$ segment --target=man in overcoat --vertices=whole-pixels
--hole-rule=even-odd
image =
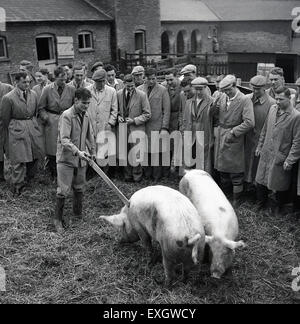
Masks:
[[[148,122],[151,117],[151,111],[149,102],[146,94],[142,91],[135,88],[134,79],[132,75],[126,75],[124,79],[125,88],[117,93],[118,98],[119,116],[118,114],[119,130],[119,137],[127,138],[127,152],[128,154],[134,145],[131,141],[131,136],[137,131],[136,135],[146,136],[145,130],[146,130],[145,124]],[[140,161],[133,156],[131,162],[127,157],[126,160],[127,165],[123,169],[125,181],[132,181],[137,182],[141,181],[143,174],[143,170]],[[127,129],[127,134],[122,134],[123,128],[126,123]],[[144,145],[148,142],[143,141]],[[140,158],[144,158],[141,155]],[[121,147],[119,147],[120,152]]]
[[[118,115],[118,103],[116,90],[106,84],[107,72],[103,69],[98,69],[93,74],[92,78],[95,83],[87,88],[91,93],[92,96],[90,102],[89,113],[97,146],[97,156],[99,164],[104,167],[104,172],[109,172],[109,166],[117,166],[109,162],[114,159],[116,154],[116,147],[109,148],[108,162],[107,159],[107,153],[105,147],[105,143],[101,142],[105,135],[110,136],[114,134]]]
[[[59,121],[58,129],[57,160],[57,192],[56,207],[54,217],[54,225],[57,232],[62,233],[64,224],[67,228],[69,224],[69,216],[63,217],[65,200],[73,188],[73,213],[78,218],[82,218],[83,195],[86,178],[86,174],[87,162],[89,158],[94,159],[96,153],[95,148],[94,135],[88,115],[88,111],[91,97],[90,91],[85,88],[78,88],[75,93],[75,98],[74,105],[63,113]]]
[[[298,164],[300,157],[300,113],[291,105],[291,94],[289,89],[285,87],[282,92],[276,94],[276,104],[271,107],[268,117],[261,133],[256,152],[256,155],[260,157],[256,179],[258,185],[258,197],[262,206],[267,202],[268,194],[268,190],[275,191],[277,203],[276,210],[276,214],[280,215],[281,209],[288,200],[289,196],[288,192],[291,188],[292,183],[296,184],[294,189],[293,198],[294,207],[297,202],[296,187],[297,176],[295,175],[298,170]]]
[[[197,141],[196,132],[204,132],[204,154],[203,161],[204,159],[203,170],[204,170],[212,175],[213,145],[214,141],[213,132],[213,120],[211,108],[213,103],[213,98],[207,95],[207,89],[208,81],[204,78],[200,77],[193,80],[191,84],[195,91],[195,96],[187,101],[184,109],[183,118],[183,131],[192,131],[192,147],[193,158],[197,158],[196,155],[196,139]],[[189,165],[189,167],[194,167],[196,166]]]
[[[162,171],[163,145],[160,145],[159,136],[164,137],[168,136],[171,109],[170,104],[170,99],[168,91],[164,86],[158,84],[156,70],[151,68],[146,71],[146,83],[137,88],[144,92],[147,96],[149,100],[151,109],[151,117],[146,126],[146,132],[148,139],[148,166],[144,170],[145,177],[148,179],[152,178],[156,181],[160,180],[162,176]]]
[[[255,180],[259,159],[255,154],[261,132],[270,110],[271,106],[275,104],[275,100],[266,93],[266,88],[267,80],[264,76],[258,75],[253,77],[250,81],[250,85],[253,90],[253,94],[245,95],[250,98],[253,104],[255,121],[255,127],[249,131],[246,135],[245,150],[245,159],[246,165],[245,180],[248,185],[248,189],[252,190],[251,186],[255,186]]]
[[[55,81],[43,89],[39,104],[39,117],[44,125],[45,143],[45,150],[48,160],[48,167],[51,174],[52,180],[54,180],[56,173],[56,156],[57,148],[58,126],[58,122],[60,117],[63,112],[71,107],[74,103],[75,89],[73,86],[66,84],[67,76],[63,67],[58,66],[54,71]]]
[[[220,83],[220,90],[224,92],[228,96],[221,98],[216,102],[213,111],[219,115],[219,124],[215,140],[216,160],[216,170],[220,172],[220,177],[222,189],[227,193],[233,185],[233,203],[236,208],[244,190],[245,160],[245,136],[255,125],[255,121],[253,109],[253,105],[250,98],[247,97],[238,90],[236,86],[236,78],[232,75],[227,75]]]
[[[0,114],[0,182],[5,181],[4,174],[4,153],[8,154],[7,149],[7,132],[4,127],[1,118],[1,111]],[[3,96],[13,90],[13,86],[9,85],[10,84],[2,83],[0,80],[0,109],[1,107],[1,103]]]
[[[30,79],[27,73],[21,72],[15,75],[16,86],[14,89],[3,97],[1,105],[1,117],[4,126],[8,131],[8,153],[10,161],[12,165],[12,173],[11,178],[15,194],[19,195],[26,182],[34,176],[34,168],[38,159],[42,158],[44,152],[43,137],[36,118],[38,105],[36,93],[30,89]]]

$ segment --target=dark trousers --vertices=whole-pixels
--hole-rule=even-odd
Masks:
[[[54,156],[47,155],[46,165],[46,169],[48,169],[50,173],[52,178],[58,177],[57,176],[57,170],[56,161],[56,157]]]
[[[146,167],[144,167],[144,174],[146,179],[151,179],[152,177],[155,181],[159,181],[162,177],[163,172],[162,161],[162,153],[155,153],[158,161],[159,166],[152,166],[151,163],[151,158],[153,154],[149,153],[148,156],[148,166]]]
[[[221,186],[224,192],[228,193],[231,189],[233,186],[233,193],[235,194],[239,194],[243,192],[244,177],[244,173],[228,173],[220,172],[220,178]]]
[[[2,161],[0,161],[0,180],[4,180],[4,162]]]

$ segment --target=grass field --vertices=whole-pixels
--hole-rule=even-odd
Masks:
[[[0,264],[6,271],[7,281],[6,292],[0,292],[0,303],[145,303],[166,304],[179,303],[197,304],[216,303],[297,303],[290,285],[293,280],[292,269],[300,265],[300,224],[295,219],[285,218],[277,219],[254,213],[254,206],[245,202],[239,210],[240,236],[247,244],[248,248],[237,252],[232,275],[218,281],[210,278],[208,265],[204,265],[201,270],[192,273],[187,284],[177,283],[173,289],[168,290],[157,284],[156,279],[163,280],[163,267],[160,262],[151,269],[147,267],[146,255],[140,243],[129,245],[120,245],[115,230],[98,218],[102,215],[109,215],[120,210],[122,204],[101,180],[94,179],[89,183],[86,195],[84,220],[77,222],[62,236],[53,232],[51,220],[55,199],[55,185],[46,186],[36,182],[17,199],[13,198],[6,184],[0,184]],[[146,182],[139,184],[127,184],[117,181],[115,182],[128,198],[137,190],[152,183]],[[161,183],[174,188],[178,188],[178,183],[172,180]],[[71,213],[71,200],[68,200],[66,212]]]

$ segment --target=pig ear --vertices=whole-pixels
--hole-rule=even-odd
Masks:
[[[205,236],[205,243],[208,244],[212,243],[213,239],[213,236]]]
[[[232,250],[235,250],[241,248],[245,248],[246,246],[246,244],[242,241],[236,242],[228,240],[225,240],[224,243],[226,247]]]
[[[125,219],[126,215],[121,213],[121,214],[110,216],[100,216],[100,219],[104,219],[105,220],[109,223],[113,225],[115,227],[123,227],[125,223]]]

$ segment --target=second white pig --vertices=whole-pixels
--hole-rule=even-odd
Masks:
[[[180,192],[189,198],[196,208],[201,219],[204,225],[206,236],[206,242],[209,246],[212,252],[211,273],[212,277],[219,279],[232,265],[233,260],[236,248],[245,248],[244,241],[235,242],[238,236],[239,232],[238,220],[235,212],[232,206],[222,191],[209,174],[201,170],[192,170],[187,172],[179,184]]]

